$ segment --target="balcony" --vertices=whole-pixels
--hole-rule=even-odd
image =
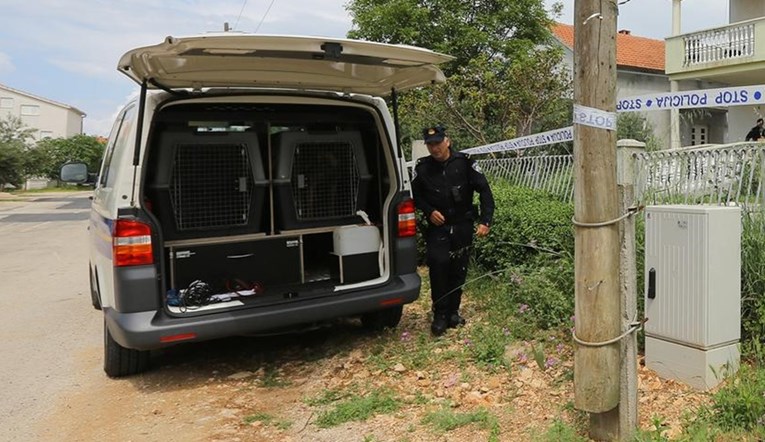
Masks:
[[[700,79],[738,85],[761,84],[765,73],[765,17],[730,24],[726,26],[667,38],[665,71],[671,80]]]

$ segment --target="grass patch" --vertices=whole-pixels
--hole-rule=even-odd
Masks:
[[[285,430],[289,429],[292,425],[292,421],[277,418],[267,413],[261,413],[258,413],[244,417],[243,422],[248,425],[257,422],[261,422],[265,425],[273,426],[281,430]]]
[[[321,406],[328,405],[341,399],[348,396],[348,395],[339,390],[335,389],[330,389],[324,391],[319,395],[313,398],[308,398],[303,401],[308,405],[316,407],[317,406]]]
[[[281,377],[281,373],[276,368],[272,367],[268,367],[265,371],[264,375],[262,379],[260,379],[260,385],[265,388],[282,388],[291,385],[291,382]]]
[[[535,442],[587,442],[588,439],[578,434],[577,429],[563,421],[559,419],[556,419],[548,430],[542,434],[531,438]]]
[[[489,430],[489,441],[499,441],[500,428],[496,417],[484,409],[479,409],[473,412],[459,413],[449,409],[443,409],[438,411],[427,414],[423,419],[423,423],[430,425],[437,430],[443,432],[448,432],[464,426],[474,424],[482,429]]]
[[[20,196],[33,195],[44,193],[67,193],[76,192],[93,191],[93,186],[67,186],[63,187],[52,187],[40,189],[20,190],[15,190],[8,192],[16,196]]]
[[[352,397],[335,404],[331,410],[325,411],[320,413],[316,421],[317,426],[321,428],[327,428],[336,426],[347,422],[356,421],[364,421],[375,414],[396,412],[401,406],[401,402],[391,393],[387,391],[374,391],[365,396],[358,396]]]

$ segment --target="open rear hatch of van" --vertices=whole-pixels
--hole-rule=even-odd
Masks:
[[[163,103],[151,122],[140,195],[141,203],[154,217],[162,233],[161,270],[167,309],[177,314],[272,305],[329,296],[352,296],[357,289],[385,284],[394,272],[400,204],[404,196],[395,144],[389,123],[369,99],[356,100],[316,91],[325,91],[382,95],[444,79],[436,65],[451,57],[417,48],[338,39],[228,35],[167,39],[161,44],[133,50],[122,57],[118,68],[146,88],[177,89],[217,88],[206,93],[181,96]],[[408,220],[413,206],[406,206]]]
[[[443,81],[445,76],[437,66],[453,57],[424,49],[401,45],[393,45],[353,40],[306,37],[229,34],[211,34],[203,36],[175,38],[168,36],[162,44],[135,49],[123,55],[117,68],[139,84],[148,81],[148,87],[180,88],[231,87],[273,87],[297,90],[320,90],[386,96],[394,89],[399,91]]]

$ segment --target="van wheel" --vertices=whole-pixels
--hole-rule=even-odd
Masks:
[[[102,309],[99,296],[98,288],[98,284],[91,266],[89,266],[89,274],[91,299],[93,307],[97,310],[101,310]]]
[[[395,328],[399,323],[401,319],[403,311],[403,305],[364,314],[361,318],[362,324],[364,328],[374,331],[379,331],[385,328]]]
[[[112,337],[104,321],[104,370],[108,376],[114,378],[132,375],[146,371],[149,367],[149,360],[150,352],[125,348],[116,342]]]

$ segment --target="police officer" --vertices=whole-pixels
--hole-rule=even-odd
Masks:
[[[423,137],[430,155],[419,160],[414,169],[412,181],[413,194],[416,206],[428,219],[428,228],[424,234],[427,248],[426,261],[429,267],[433,312],[432,333],[437,336],[443,334],[447,328],[453,328],[466,323],[459,313],[463,285],[466,279],[470,247],[473,241],[474,223],[478,222],[475,234],[482,237],[489,233],[494,209],[494,201],[488,182],[477,164],[464,154],[452,150],[451,141],[446,135],[444,126],[438,125],[423,129]],[[473,204],[474,191],[480,194],[480,216]]]

